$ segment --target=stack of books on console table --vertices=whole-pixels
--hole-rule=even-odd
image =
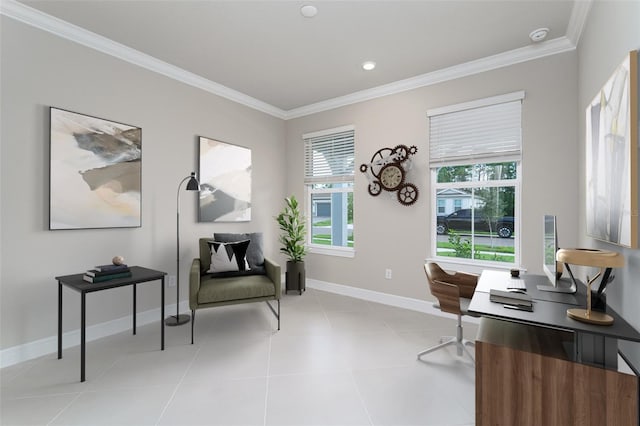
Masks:
[[[88,271],[83,275],[83,280],[92,283],[97,283],[112,280],[112,279],[127,278],[132,275],[128,266],[124,264],[119,265],[111,264],[106,265],[99,265]]]

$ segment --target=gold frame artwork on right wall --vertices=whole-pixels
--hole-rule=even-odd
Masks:
[[[638,111],[638,51],[631,51],[587,107],[586,113],[586,228],[588,236],[604,241],[631,248],[638,248],[638,134],[639,130]]]

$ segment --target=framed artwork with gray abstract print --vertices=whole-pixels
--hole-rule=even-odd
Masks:
[[[141,227],[141,128],[52,107],[50,108],[50,230]]]
[[[199,174],[201,187],[199,202],[199,222],[239,222],[251,220],[251,177],[252,173],[251,160],[251,149],[204,137],[199,137]]]
[[[638,51],[631,51],[596,95],[586,109],[586,233],[593,238],[631,248],[638,248],[638,92]]]

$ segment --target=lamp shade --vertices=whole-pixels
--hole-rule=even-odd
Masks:
[[[618,268],[624,266],[624,256],[621,254],[616,252],[596,249],[558,249],[556,256],[556,260],[563,263],[587,266],[603,268]]]
[[[191,191],[198,191],[200,190],[200,186],[198,181],[195,175],[195,172],[191,172],[191,174],[188,182],[187,183],[186,190]]]

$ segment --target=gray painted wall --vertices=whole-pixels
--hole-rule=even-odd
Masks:
[[[356,125],[356,167],[367,162],[378,149],[404,144],[418,147],[409,181],[417,185],[420,191],[419,201],[411,207],[403,206],[386,193],[374,198],[368,194],[366,176],[356,169],[354,201],[354,228],[356,251],[355,259],[313,254],[308,255],[308,277],[406,297],[430,300],[422,266],[430,251],[430,240],[436,235],[430,224],[432,210],[431,205],[427,121],[427,109],[523,90],[527,93],[523,103],[522,266],[532,273],[542,273],[542,217],[546,212],[558,215],[561,242],[568,245],[576,244],[578,228],[575,218],[578,200],[577,113],[575,106],[577,95],[577,55],[571,52],[410,91],[288,121],[287,126],[287,152],[290,159],[303,158],[303,145],[301,138],[304,133],[350,124]],[[302,161],[290,162],[287,191],[302,197],[304,193]],[[384,279],[385,268],[393,269],[393,280]]]
[[[285,177],[283,121],[17,22],[2,15],[1,28],[1,233],[1,349],[56,335],[57,287],[54,276],[81,272],[95,265],[109,262],[115,254],[123,255],[128,263],[159,269],[175,276],[176,258],[176,191],[181,178],[198,169],[197,136],[201,135],[251,148],[253,157],[252,221],[244,223],[197,223],[196,196],[186,192],[181,196],[181,299],[186,301],[188,292],[187,271],[197,249],[197,238],[218,231],[264,231],[267,255],[278,257],[277,227],[273,218],[281,208]],[[143,140],[142,189],[142,228],[127,229],[48,231],[48,221],[49,105],[141,127]],[[88,297],[88,326],[131,315],[131,288],[112,290]],[[65,289],[64,330],[79,328],[79,296],[74,292]],[[160,293],[157,283],[138,286],[138,312],[158,308]],[[167,303],[175,301],[175,289],[167,289]]]
[[[595,240],[586,236],[585,195],[585,111],[587,106],[601,87],[608,79],[629,51],[640,49],[640,1],[626,1],[624,2],[594,2],[578,47],[579,67],[579,91],[578,102],[580,142],[579,147],[580,182],[579,225],[580,246],[617,251],[624,254],[626,261],[626,267],[616,272],[616,277],[607,290],[608,298],[607,302],[638,330],[640,330],[640,311],[637,306],[640,301],[640,251],[628,249]],[[636,368],[640,368],[640,345],[636,344],[624,344],[625,354],[631,356]]]

